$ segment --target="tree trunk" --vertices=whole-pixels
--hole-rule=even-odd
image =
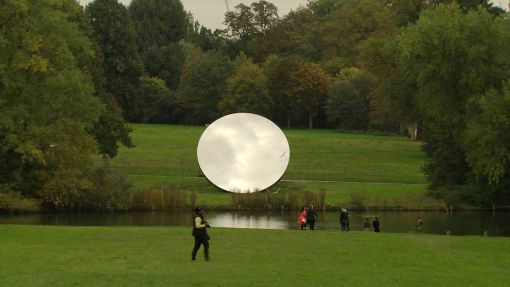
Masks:
[[[309,113],[309,129],[313,129],[313,124],[312,113]]]
[[[418,123],[407,124],[407,130],[410,138],[414,140],[418,139]]]
[[[110,157],[107,155],[103,155],[103,161],[104,167],[109,168],[110,166]]]

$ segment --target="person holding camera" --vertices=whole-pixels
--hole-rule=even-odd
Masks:
[[[210,225],[204,220],[203,211],[203,206],[198,206],[194,209],[193,228],[192,234],[195,241],[194,247],[192,253],[192,258],[193,262],[196,258],[196,254],[202,244],[204,247],[205,260],[209,262],[209,241],[210,237],[207,233],[206,228],[210,228]]]

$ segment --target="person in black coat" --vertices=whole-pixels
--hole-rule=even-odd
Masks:
[[[195,213],[193,219],[193,229],[192,234],[195,240],[194,247],[192,253],[192,260],[196,260],[196,255],[201,245],[205,246],[204,247],[204,252],[206,261],[209,261],[209,240],[210,238],[207,232],[206,228],[210,228],[210,225],[204,219],[203,212],[203,208],[200,206],[198,206],[194,209]]]
[[[307,217],[307,223],[309,224],[309,228],[310,230],[314,230],[314,226],[316,219],[317,221],[318,216],[315,210],[313,205],[312,205],[308,208]]]
[[[348,210],[344,208],[341,208],[340,218],[340,222],[342,231],[349,231],[349,221]]]
[[[376,218],[375,216],[375,219],[372,224],[375,232],[380,232],[380,223],[377,216]]]

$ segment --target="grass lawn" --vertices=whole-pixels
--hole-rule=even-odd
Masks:
[[[343,134],[330,130],[284,130],[291,148],[291,158],[288,169],[282,179],[292,185],[278,185],[282,192],[292,191],[297,189],[315,191],[326,190],[326,203],[331,206],[348,205],[352,195],[365,197],[367,206],[421,208],[419,207],[443,208],[438,202],[425,196],[426,184],[421,168],[426,159],[420,148],[421,143],[396,136],[380,136],[360,134]],[[132,149],[121,148],[118,157],[112,161],[112,166],[130,176],[137,190],[157,185],[174,185],[185,191],[197,191],[201,204],[226,206],[230,203],[230,195],[216,189],[204,178],[199,177],[200,171],[196,157],[196,148],[204,127],[191,126],[133,124],[132,136],[136,147]]]
[[[463,237],[417,234],[380,234],[359,232],[307,231],[232,229],[210,229],[212,261],[206,263],[200,255],[195,263],[190,260],[192,241],[190,228],[99,227],[21,226],[1,225],[0,230],[0,286],[343,286],[502,286],[510,282],[510,238]]]
[[[397,183],[425,183],[424,176],[420,169],[426,159],[420,148],[420,142],[408,140],[401,137],[348,134],[341,134],[331,130],[284,130],[291,148],[291,159],[287,172],[282,179],[297,180],[374,182]],[[196,149],[199,139],[205,128],[194,126],[132,124],[133,130],[132,136],[136,147],[130,150],[121,147],[119,155],[112,163],[115,167],[129,175],[138,176],[156,176],[155,183],[159,183],[158,176],[169,177],[196,177],[200,172],[196,156]],[[151,184],[150,179],[146,178],[143,185]]]

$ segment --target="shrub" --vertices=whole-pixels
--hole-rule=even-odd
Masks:
[[[188,207],[189,205],[187,199],[186,192],[180,191],[177,187],[170,185],[164,186],[155,186],[147,189],[139,190],[133,193],[131,199],[130,205],[130,209],[139,210],[159,210]],[[196,203],[196,193],[195,195],[195,205]],[[193,202],[193,193],[191,196]]]
[[[350,196],[350,203],[352,206],[352,208],[357,209],[359,210],[364,208],[365,207],[366,197],[360,194],[355,193],[351,193]]]
[[[23,198],[20,193],[11,191],[8,186],[4,185],[0,185],[0,212],[36,212],[40,210],[39,206],[35,199],[31,199]]]
[[[129,195],[131,191],[132,185],[123,174],[108,167],[102,167],[95,170],[92,176],[92,182],[93,186],[91,190],[82,194],[79,199],[79,203],[77,205],[79,209],[92,210],[124,210],[128,208],[129,200]]]

